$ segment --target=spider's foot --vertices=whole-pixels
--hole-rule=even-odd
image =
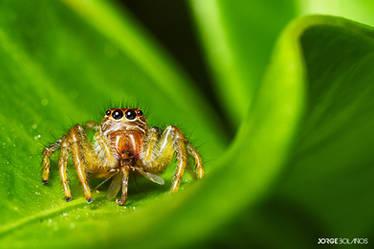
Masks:
[[[48,184],[48,180],[44,180],[43,178],[42,182],[45,186],[46,185]]]
[[[126,201],[127,200],[116,200],[117,204],[120,206],[121,206],[125,205]]]
[[[67,202],[71,201],[72,197],[70,196],[65,198],[66,202]]]
[[[196,173],[197,179],[199,179],[203,178],[204,174],[204,172],[203,168],[200,167],[199,169],[198,167]]]
[[[92,198],[88,198],[90,199],[86,199],[86,200],[88,204],[92,203]]]

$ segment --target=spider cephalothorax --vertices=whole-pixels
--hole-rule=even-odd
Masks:
[[[131,109],[111,109],[107,111],[101,125],[101,134],[97,134],[104,137],[108,140],[113,156],[117,159],[117,163],[121,158],[132,158],[139,159],[140,154],[146,134],[148,127],[146,120],[143,115],[141,111],[137,109]]]
[[[116,108],[107,110],[100,125],[90,120],[85,124],[86,128],[94,129],[96,132],[94,136],[95,143],[91,144],[88,139],[84,128],[78,124],[71,128],[69,132],[64,136],[45,148],[43,152],[43,182],[47,184],[50,168],[50,157],[56,150],[61,149],[58,165],[66,200],[71,200],[71,194],[67,179],[66,171],[69,154],[72,154],[74,164],[84,192],[87,202],[91,202],[91,191],[87,183],[86,174],[101,178],[112,179],[108,194],[109,199],[115,197],[122,187],[122,197],[117,203],[121,205],[125,204],[127,197],[127,188],[130,171],[136,171],[156,183],[163,184],[164,180],[155,174],[162,172],[170,163],[174,154],[178,162],[172,183],[171,192],[176,192],[179,188],[180,182],[187,163],[187,155],[192,156],[195,162],[197,179],[204,176],[201,157],[197,151],[188,141],[177,126],[169,126],[163,131],[156,127],[149,128],[146,120],[141,110],[132,108]]]

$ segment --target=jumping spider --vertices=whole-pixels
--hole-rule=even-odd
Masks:
[[[156,174],[162,172],[170,163],[175,152],[177,167],[172,181],[171,192],[177,192],[187,163],[187,155],[192,157],[196,165],[196,178],[202,178],[204,174],[201,157],[197,151],[184,136],[179,128],[174,126],[169,126],[163,131],[156,127],[149,128],[141,109],[125,108],[116,108],[107,110],[101,124],[89,121],[85,124],[85,128],[95,130],[94,145],[89,141],[84,128],[78,124],[71,128],[67,134],[52,144],[43,149],[43,172],[42,179],[44,184],[48,183],[50,168],[50,156],[59,149],[61,149],[58,161],[59,171],[66,201],[71,201],[71,194],[66,173],[69,155],[71,152],[76,171],[82,185],[85,197],[89,204],[92,200],[90,188],[87,182],[86,174],[99,178],[105,178],[105,182],[112,179],[108,192],[108,198],[114,198],[122,187],[122,197],[116,202],[120,205],[124,205],[126,201],[129,176],[131,172],[135,171],[154,182],[164,185],[164,180]]]

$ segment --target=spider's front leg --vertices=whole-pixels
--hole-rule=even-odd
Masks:
[[[61,148],[61,144],[64,137],[62,137],[55,142],[44,148],[43,153],[43,167],[42,180],[44,184],[47,184],[48,182],[50,170],[50,159],[51,155]],[[95,130],[97,130],[96,131],[100,129],[100,124],[98,124],[93,121],[88,121],[87,123],[86,121],[85,127]]]
[[[100,124],[97,123],[93,121],[88,121],[83,125],[87,128],[92,129],[96,131],[100,130]]]
[[[193,156],[196,166],[196,172],[197,178],[203,178],[204,172],[202,165],[202,160],[198,152],[188,141],[184,136],[180,129],[174,126],[168,126],[163,132],[159,139],[159,134],[160,132],[158,128],[153,128],[149,129],[146,139],[143,161],[148,170],[156,173],[164,170],[171,161],[174,153],[175,153],[177,161],[177,167],[172,181],[171,192],[176,192],[179,188],[181,179],[187,164],[187,155]]]
[[[43,153],[43,167],[42,180],[44,184],[47,184],[48,182],[50,170],[50,159],[51,155],[59,149],[60,149],[62,139],[58,139],[57,141],[44,148]]]
[[[71,151],[75,168],[79,179],[82,185],[85,197],[88,203],[92,202],[91,192],[87,182],[87,179],[85,171],[86,164],[90,161],[95,160],[93,157],[95,157],[95,153],[93,148],[87,137],[86,133],[81,125],[77,124],[72,128],[67,135],[62,138],[61,146],[61,150],[58,163],[59,167],[59,171],[63,187],[66,200],[69,201],[71,200],[71,194],[70,189],[68,183],[66,171],[68,162],[69,152]]]
[[[204,171],[203,166],[202,159],[199,153],[193,145],[188,141],[186,142],[187,152],[192,158],[193,158],[196,166],[195,165],[196,175],[197,179],[201,179],[204,175],[205,174]]]

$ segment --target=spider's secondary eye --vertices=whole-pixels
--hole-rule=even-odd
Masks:
[[[123,112],[120,110],[116,110],[112,113],[112,117],[117,120],[121,119],[123,116]]]
[[[109,111],[108,109],[106,112],[106,116],[107,114],[109,116],[111,113],[110,109]]]
[[[125,116],[128,120],[132,120],[136,118],[136,114],[135,111],[131,110],[127,110],[129,111],[126,111]]]
[[[140,109],[139,111],[138,109],[137,114],[141,116],[142,114],[143,116],[143,113]]]

